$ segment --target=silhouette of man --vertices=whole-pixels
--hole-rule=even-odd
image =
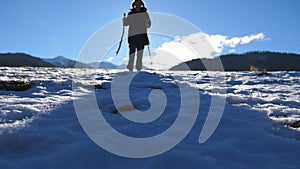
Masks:
[[[129,26],[128,34],[129,52],[129,59],[128,63],[127,68],[129,71],[133,71],[133,67],[135,58],[135,53],[137,53],[136,66],[137,71],[140,71],[142,68],[142,60],[143,56],[144,46],[150,44],[147,33],[147,29],[151,27],[151,21],[148,13],[147,12],[147,8],[145,7],[145,3],[141,0],[135,0],[133,1],[131,10],[128,14],[128,16],[123,18],[123,25],[125,26]]]

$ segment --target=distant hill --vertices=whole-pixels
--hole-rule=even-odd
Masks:
[[[108,69],[115,69],[119,66],[117,66],[111,63],[106,62],[86,64],[87,63],[78,62],[74,60],[61,56],[58,56],[54,58],[43,59],[29,55],[30,54],[20,53],[0,53],[0,66],[7,67],[21,67],[25,66],[32,67],[51,67],[70,68],[74,68],[76,64],[77,69],[78,68],[94,68],[100,65],[99,68]]]
[[[100,62],[102,63],[96,62],[92,62],[94,63],[89,63],[88,65],[93,68],[106,69],[117,69],[118,66],[108,62]]]
[[[55,66],[55,67],[68,68],[74,68],[76,64],[77,69],[78,68],[91,68],[91,66],[88,66],[90,65],[84,63],[78,62],[74,60],[69,59],[62,56],[58,56],[58,57],[47,59],[43,59],[44,61],[49,63]]]
[[[269,52],[249,52],[244,54],[232,54],[220,56],[219,58],[209,59],[198,59],[186,62],[173,67],[171,70],[206,70],[204,65],[208,65],[210,68],[210,70],[219,70],[216,66],[220,58],[223,65],[225,71],[248,71],[252,65],[253,66],[261,70],[266,69],[269,71],[300,71],[300,55],[296,54],[287,53]]]
[[[122,64],[118,66],[117,69],[127,69],[127,64]],[[142,68],[142,70],[151,70],[151,69],[143,65]],[[134,68],[135,70],[135,65]]]
[[[21,67],[25,66],[32,67],[53,67],[55,66],[51,64],[42,60],[42,59],[23,53],[0,53],[0,66],[7,67]]]

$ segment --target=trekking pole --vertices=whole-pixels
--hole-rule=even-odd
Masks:
[[[119,45],[119,46],[116,52],[116,56],[117,56],[120,50],[122,43],[124,35],[125,29],[124,23],[123,25],[123,29],[121,39]],[[124,12],[124,17],[126,17],[126,15]]]

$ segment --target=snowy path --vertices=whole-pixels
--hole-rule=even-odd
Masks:
[[[210,77],[207,72],[162,72],[156,75],[146,75],[149,79],[141,84],[136,84],[136,87],[148,85],[148,87],[166,88],[169,93],[166,98],[173,98],[172,103],[177,103],[178,91],[169,88],[173,81],[167,76],[171,75],[180,77],[194,87],[199,88],[201,101],[200,110],[195,124],[187,137],[174,148],[163,154],[151,158],[141,159],[132,159],[120,157],[107,152],[93,143],[85,133],[79,123],[74,108],[72,99],[80,99],[91,91],[86,87],[78,88],[77,92],[72,91],[72,80],[89,85],[102,83],[103,89],[96,90],[97,101],[104,112],[104,116],[114,128],[128,135],[146,137],[158,134],[170,126],[178,114],[176,104],[167,106],[167,111],[155,122],[144,125],[126,121],[118,114],[111,114],[113,107],[109,94],[109,84],[116,72],[112,71],[91,72],[88,70],[56,69],[9,68],[0,70],[0,80],[11,79],[16,79],[21,75],[27,75],[29,80],[36,83],[34,88],[24,92],[18,92],[0,91],[0,168],[54,168],[159,168],[283,168],[300,168],[299,156],[300,152],[300,134],[298,130],[289,128],[287,124],[300,119],[300,97],[299,93],[300,83],[300,73],[294,72],[277,72],[268,77],[257,77],[250,73],[222,73],[214,72],[213,76],[227,76],[227,100],[222,119],[216,131],[210,139],[203,144],[198,144],[198,138],[208,112],[212,95],[223,95],[214,92],[213,88],[219,87],[210,85]],[[144,103],[148,97],[142,97],[133,101],[138,105],[145,105],[139,108],[144,111],[150,106]],[[134,92],[148,93],[150,88]],[[164,82],[159,84],[159,80]]]

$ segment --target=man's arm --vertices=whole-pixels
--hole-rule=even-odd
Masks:
[[[150,28],[151,26],[151,21],[148,13],[147,12],[146,24],[147,28]]]
[[[123,24],[124,26],[128,26],[130,22],[130,15],[128,14],[127,18],[126,16],[123,17]],[[125,15],[125,14],[124,14]]]

